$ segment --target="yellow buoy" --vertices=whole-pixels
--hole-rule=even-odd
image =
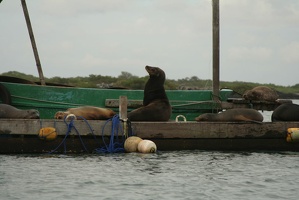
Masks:
[[[138,152],[143,153],[155,153],[157,151],[157,147],[155,143],[153,141],[149,140],[143,140],[139,142],[138,147]]]
[[[57,133],[55,128],[51,127],[44,127],[46,128],[41,128],[38,135],[40,139],[45,140],[49,140],[47,141],[53,140],[57,138]]]
[[[288,128],[287,132],[287,136],[286,141],[289,142],[298,142],[299,140],[299,128]]]
[[[135,136],[130,136],[132,137],[128,137],[125,141],[124,146],[125,151],[129,153],[132,152],[137,152],[137,148],[140,141],[141,141],[143,140],[139,137]]]

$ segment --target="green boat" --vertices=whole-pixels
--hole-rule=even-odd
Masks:
[[[8,103],[20,109],[25,109],[36,108],[40,113],[41,119],[53,119],[56,112],[59,111],[64,111],[69,108],[87,105],[105,108],[109,108],[113,110],[117,113],[119,112],[119,96],[126,96],[128,100],[128,112],[141,106],[143,99],[143,90],[113,89],[81,88],[77,87],[45,86],[30,84],[3,82],[0,79],[1,89],[1,103]],[[167,90],[166,92],[172,106],[173,112],[170,120],[175,120],[178,115],[183,115],[187,121],[192,121],[200,114],[210,112],[217,112],[222,109],[219,102],[213,100],[213,92],[210,90]],[[220,97],[221,101],[227,101],[233,91],[228,89],[220,90]]]

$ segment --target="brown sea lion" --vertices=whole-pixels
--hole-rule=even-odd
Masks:
[[[54,117],[56,119],[64,119],[67,115],[72,114],[76,116],[79,120],[81,116],[82,117],[87,120],[101,120],[108,119],[112,117],[116,114],[113,110],[109,109],[91,106],[81,106],[83,107],[70,108],[65,111],[57,111]]]
[[[217,114],[213,113],[206,113],[199,116],[194,119],[199,122],[202,121],[222,122],[239,122],[243,121],[250,122],[255,122],[259,123],[263,121],[263,117],[261,113],[256,110],[247,108],[233,108],[235,109],[230,109]]]
[[[271,120],[272,122],[279,121],[299,121],[299,105],[291,103],[284,103],[277,107],[273,112],[271,116]]]
[[[145,68],[149,75],[150,76],[145,86],[144,93],[143,106],[132,111],[128,113],[128,119],[132,121],[169,121],[172,111],[169,101],[164,88],[165,74],[163,70],[157,67],[146,66]]]
[[[39,119],[40,117],[38,110],[34,109],[24,110],[18,109],[13,106],[6,104],[0,104],[0,118],[17,119]]]
[[[279,97],[275,90],[272,89],[268,87],[264,86],[257,86],[250,90],[245,91],[243,95],[243,98],[247,100],[251,100],[268,101],[273,102],[277,100]]]

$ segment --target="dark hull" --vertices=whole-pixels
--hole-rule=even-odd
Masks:
[[[289,128],[299,127],[299,122],[266,122],[261,124],[249,123],[219,123],[209,122],[205,123],[191,122],[132,122],[131,126],[134,134],[144,139],[148,139],[155,142],[159,151],[199,150],[228,151],[299,151],[299,142],[286,142],[287,130]],[[104,141],[109,144],[111,133],[111,122],[101,121],[75,121],[73,126],[77,129],[72,128],[67,137],[65,137],[68,131],[68,127],[62,120],[58,121],[50,120],[0,120],[0,154],[37,153],[95,153],[96,150],[105,147]],[[41,140],[38,136],[39,130],[43,127],[55,127],[59,136],[52,141]],[[119,130],[119,141],[123,139],[122,130]]]

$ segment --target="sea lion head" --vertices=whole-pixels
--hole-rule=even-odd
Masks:
[[[145,68],[148,73],[151,77],[154,77],[165,78],[165,72],[161,69],[159,67],[147,66]]]
[[[64,119],[67,115],[68,114],[62,111],[59,111],[55,113],[54,118],[57,119]]]
[[[24,118],[27,119],[40,119],[39,111],[34,109],[29,109],[31,110],[25,110],[25,114]]]

